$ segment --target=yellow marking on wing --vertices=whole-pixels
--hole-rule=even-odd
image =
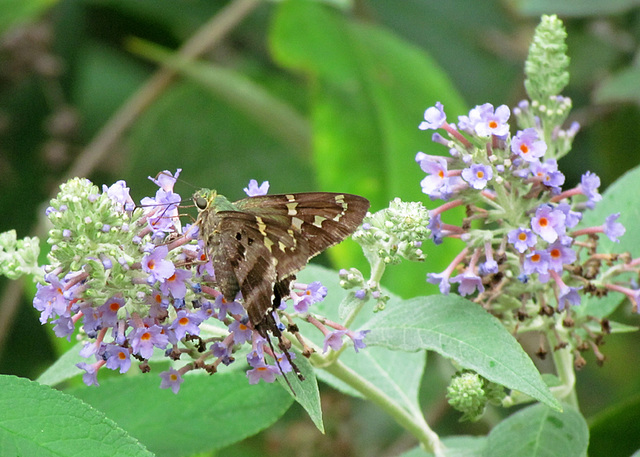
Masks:
[[[288,229],[287,232],[290,236],[292,240],[292,244],[293,244],[292,250],[296,248],[295,247],[297,244],[297,240],[294,233],[292,229]]]
[[[340,194],[335,196],[335,202],[340,205],[341,205],[343,209],[341,213],[338,214],[332,219],[337,222],[343,217],[348,208],[348,205],[345,200],[345,196],[342,194]]]
[[[313,225],[319,228],[322,228],[322,224],[326,219],[327,218],[317,215],[315,215]]]
[[[260,216],[255,216],[255,218],[258,224],[258,228],[260,233],[266,238],[267,237],[266,228],[267,227],[263,220]]]
[[[286,204],[288,211],[287,215],[288,214],[290,216],[295,216],[297,213],[296,207],[298,206],[298,202],[292,201],[291,201]]]
[[[297,230],[300,231],[303,223],[304,221],[301,219],[297,217],[292,217],[291,222],[292,226]]]

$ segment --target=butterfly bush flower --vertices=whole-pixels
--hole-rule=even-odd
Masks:
[[[511,146],[511,151],[527,162],[535,162],[545,154],[547,147],[545,141],[539,140],[537,131],[533,128],[527,128],[517,132],[516,136],[512,139]]]
[[[247,373],[248,383],[273,382],[277,376],[297,369],[293,363],[295,352],[275,352],[262,331],[254,327],[245,310],[241,292],[232,300],[227,300],[217,287],[215,270],[200,234],[200,224],[180,224],[178,205],[183,198],[173,190],[178,174],[166,171],[151,179],[158,187],[154,197],[144,197],[136,207],[125,182],[121,180],[100,190],[88,180],[75,178],[62,185],[60,192],[46,212],[53,226],[49,239],[52,245],[48,264],[43,270],[20,264],[11,259],[37,259],[36,246],[32,246],[29,239],[19,241],[9,234],[2,234],[0,255],[8,257],[6,272],[35,272],[40,275],[33,306],[40,312],[41,323],[52,322],[57,336],[69,338],[81,327],[85,343],[80,353],[88,361],[76,365],[84,371],[83,379],[87,385],[98,385],[98,372],[103,367],[125,373],[136,360],[144,371],[150,371],[150,358],[165,355],[176,365],[161,374],[161,387],[178,393],[186,372],[199,368],[214,374],[220,365],[229,365],[235,361],[234,353],[247,343],[253,348],[247,359],[251,367]],[[271,313],[279,348],[289,347],[282,332],[290,328],[307,356],[317,349],[309,347],[288,314],[284,324],[280,319],[285,300],[292,301],[295,318],[314,319],[309,307],[325,298],[328,289],[319,282],[292,285],[291,294],[283,297],[283,305]],[[264,196],[270,183],[251,180],[245,191],[249,196]],[[356,351],[365,347],[365,331],[353,332],[344,327],[339,330],[353,340]],[[406,255],[420,256],[419,247],[403,239],[402,252]],[[179,362],[186,357],[197,359],[196,363]],[[319,342],[325,335],[319,331]]]
[[[488,182],[493,176],[493,172],[491,168],[487,166],[480,164],[472,164],[471,167],[464,169],[461,174],[463,179],[474,189],[480,190],[485,188]]]
[[[579,127],[574,123],[563,129],[572,102],[558,93],[566,82],[564,69],[550,75],[548,67],[566,64],[562,42],[553,47],[532,47],[525,86],[532,100],[524,100],[512,110],[503,105],[495,108],[490,102],[476,106],[454,123],[449,123],[445,107],[440,103],[427,109],[420,129],[437,130],[431,139],[438,145],[446,146],[440,157],[419,152],[415,159],[426,175],[419,185],[430,200],[441,199],[445,202],[428,212],[429,238],[438,245],[451,236],[463,240],[466,244],[445,270],[439,273],[428,273],[427,282],[437,285],[442,294],[457,293],[477,302],[500,318],[505,326],[514,333],[534,331],[547,334],[555,347],[569,346],[576,353],[601,344],[607,326],[603,319],[575,311],[587,296],[597,297],[616,292],[628,297],[637,312],[640,293],[633,288],[622,285],[616,275],[639,271],[640,259],[631,259],[629,255],[612,255],[602,252],[599,235],[617,243],[625,232],[618,213],[609,215],[599,227],[580,227],[583,213],[592,209],[603,199],[599,192],[600,180],[592,171],[585,173],[576,187],[564,191],[565,176],[558,168],[558,160],[568,152]],[[461,205],[467,209],[466,217],[459,226],[446,223],[448,211]],[[602,330],[578,334],[568,328],[585,328],[593,320],[603,320]],[[542,27],[560,27],[556,18],[543,19]],[[557,37],[565,36],[557,31],[547,33]]]
[[[437,102],[435,106],[427,109],[424,114],[424,121],[419,125],[419,129],[424,130],[432,129],[435,130],[441,127],[446,120],[446,116],[444,112],[443,106],[441,102]]]
[[[493,136],[502,137],[507,135],[509,131],[509,126],[507,122],[510,116],[510,109],[505,105],[500,106],[494,110],[491,104],[487,103],[470,110],[469,117],[473,125],[473,129],[478,136],[483,137],[488,137]]]
[[[323,286],[320,282],[314,282],[308,285],[295,284],[295,288],[301,289],[301,292],[291,294],[292,299],[293,299],[295,311],[299,313],[305,313],[312,304],[322,301],[327,294],[327,288]]]
[[[145,255],[142,260],[142,270],[150,274],[148,280],[152,284],[158,281],[163,282],[175,273],[175,265],[170,261],[165,259],[168,254],[168,248],[165,246],[159,246],[154,249],[152,253]]]
[[[173,368],[170,369],[170,370],[160,373],[160,377],[163,378],[159,388],[167,389],[171,389],[174,394],[178,393],[180,386],[184,381],[184,380],[179,371]]]
[[[242,190],[250,197],[257,196],[263,196],[267,194],[269,187],[269,182],[267,181],[262,182],[259,186],[256,179],[251,179],[248,186]]]

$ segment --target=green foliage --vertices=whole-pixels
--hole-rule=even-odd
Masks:
[[[435,207],[419,190],[423,174],[413,159],[417,151],[438,155],[445,151],[417,128],[425,109],[439,99],[452,118],[483,102],[514,106],[522,96],[522,62],[539,14],[561,14],[568,32],[571,80],[567,88],[583,126],[574,152],[560,161],[570,188],[585,170],[593,169],[609,187],[596,209],[586,213],[580,228],[601,224],[610,213],[619,211],[628,233],[616,244],[601,236],[601,245],[615,252],[638,253],[638,167],[615,179],[637,164],[638,80],[635,58],[637,0],[526,0],[515,2],[457,0],[450,2],[379,0],[351,4],[307,1],[259,2],[192,0],[28,1],[0,0],[0,33],[42,19],[52,26],[47,52],[61,60],[61,73],[46,76],[36,68],[17,78],[7,70],[12,57],[7,37],[0,47],[0,231],[16,228],[10,249],[35,248],[17,240],[35,233],[44,203],[70,169],[82,169],[97,184],[126,179],[137,201],[156,190],[146,177],[164,169],[184,168],[182,177],[196,187],[214,187],[233,200],[243,197],[242,189],[251,178],[270,181],[272,192],[343,191],[366,195],[377,211],[397,197]],[[235,444],[279,422],[277,454],[287,456],[287,442],[302,434],[307,441],[348,439],[354,455],[367,446],[357,441],[360,430],[374,430],[376,453],[397,455],[407,442],[428,441],[411,423],[433,417],[426,397],[442,399],[446,389],[424,375],[448,377],[443,358],[512,389],[511,396],[526,394],[542,402],[502,418],[494,411],[476,426],[454,424],[445,413],[434,420],[448,456],[573,456],[594,455],[627,456],[637,449],[637,399],[624,397],[638,383],[628,362],[638,353],[636,341],[618,352],[607,352],[604,376],[590,359],[576,386],[583,413],[563,403],[561,414],[553,394],[563,380],[540,374],[517,340],[476,304],[455,296],[430,296],[438,287],[425,283],[425,273],[442,271],[462,244],[448,240],[441,246],[424,243],[426,262],[388,266],[382,281],[389,298],[386,309],[377,314],[364,309],[350,328],[372,330],[358,354],[349,346],[335,359],[318,351],[309,360],[297,352],[296,362],[307,379],[304,383],[289,375],[295,396],[285,384],[248,385],[244,373],[231,370],[211,376],[189,376],[178,395],[158,389],[160,364],[152,364],[152,373],[100,378],[101,387],[79,388],[79,345],[33,333],[15,319],[37,319],[30,304],[12,300],[5,294],[0,308],[2,371],[36,378],[41,365],[51,366],[35,383],[11,376],[0,376],[1,436],[0,454],[7,455],[157,455],[233,454]],[[82,151],[156,71],[158,62],[178,73],[172,84],[148,94],[147,105],[133,116],[100,161]],[[247,15],[211,52],[197,61],[185,61],[177,48],[225,7],[245,3]],[[299,281],[323,281],[330,293],[316,311],[338,322],[354,297],[339,287],[336,271],[310,266],[299,274]],[[611,293],[601,298],[587,297],[577,312],[629,322],[628,303]],[[366,270],[365,260],[353,242],[337,248],[320,262]],[[331,423],[331,405],[319,392],[337,390],[338,405],[349,404],[349,420]],[[64,134],[51,128],[53,118],[71,106],[80,122]],[[255,438],[253,454],[267,454],[274,440],[262,434]],[[306,323],[300,329],[321,350],[323,335]],[[376,429],[382,415],[404,427],[405,432]],[[52,345],[68,348],[53,362],[38,358]],[[590,432],[584,418],[605,402],[611,402],[608,410],[589,419]],[[401,455],[410,457],[434,455],[417,446]],[[634,327],[612,321],[612,333],[632,331]],[[177,184],[184,198],[193,192],[188,183]],[[361,399],[373,402],[376,414],[368,414]],[[290,421],[303,411],[307,415],[289,430]],[[28,349],[34,359],[15,360]],[[461,221],[462,207],[449,223]],[[566,84],[562,72],[554,88]],[[320,456],[324,448],[309,445]],[[64,394],[42,385],[59,386]]]
[[[374,318],[367,327],[373,329],[367,340],[368,344],[382,346],[401,351],[432,350],[452,359],[463,367],[473,370],[489,380],[523,392],[557,409],[559,405],[544,384],[537,370],[518,342],[511,336],[499,321],[471,302],[455,295],[448,296],[435,295],[426,297],[419,297],[396,304]]]
[[[4,456],[75,456],[86,455],[89,448],[94,456],[131,457],[153,456],[150,452],[135,438],[101,411],[93,408],[74,396],[59,392],[23,378],[1,375],[0,380],[0,405],[2,412],[0,438],[0,453]],[[131,411],[125,404],[122,411]],[[130,403],[130,397],[126,394],[126,403]]]
[[[570,457],[585,457],[589,434],[586,422],[580,413],[568,405],[563,405],[563,412],[550,409],[542,405],[534,405],[517,412],[507,418],[494,428],[488,436],[487,444],[482,455],[488,457],[536,457],[560,455]]]
[[[283,2],[274,19],[270,42],[276,61],[288,68],[302,73],[309,78],[312,128],[314,132],[313,153],[320,187],[327,190],[344,189],[353,193],[367,195],[374,211],[384,208],[395,196],[407,201],[422,199],[419,187],[420,171],[412,159],[418,150],[434,154],[443,153],[416,128],[426,107],[438,100],[442,101],[451,113],[463,113],[465,109],[460,97],[435,62],[422,51],[400,40],[383,29],[348,19],[339,12],[310,1]],[[417,264],[405,263],[387,273],[386,284],[395,292],[407,297],[426,292],[423,268]],[[430,261],[434,269],[444,268],[448,254],[441,249]],[[343,263],[362,267],[363,262],[357,263],[353,254],[347,256],[343,250]],[[426,244],[425,251],[428,258],[436,249]],[[403,278],[403,288],[396,288],[399,278]]]
[[[279,385],[262,383],[254,387],[246,383],[245,373],[226,373],[219,376],[193,376],[183,386],[179,395],[175,395],[169,390],[158,391],[159,378],[155,376],[117,377],[101,383],[99,388],[86,387],[72,390],[73,395],[101,411],[135,437],[157,456],[178,457],[222,448],[252,435],[274,423],[291,406],[292,398]],[[132,398],[140,405],[139,412],[132,408]]]
[[[6,33],[5,32],[24,23],[37,20],[38,16],[42,14],[57,1],[55,0],[0,0],[0,9],[3,13],[0,17],[0,34]]]
[[[632,455],[636,456],[638,448],[637,440],[628,440],[629,435],[636,436],[640,431],[640,396],[633,395],[599,413],[590,420],[589,456],[606,455],[612,457],[626,457]],[[619,426],[624,423],[624,427]]]

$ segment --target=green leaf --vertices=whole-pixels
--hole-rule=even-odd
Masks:
[[[153,455],[140,443],[103,414],[81,401],[66,394],[23,378],[1,375],[0,381],[0,455],[8,457],[21,456],[55,457],[64,456],[128,457]]]
[[[41,374],[37,381],[42,384],[50,386],[54,386],[79,375],[83,372],[77,368],[75,364],[88,361],[78,354],[84,344],[79,342],[61,355],[45,372]]]
[[[192,82],[174,84],[150,107],[133,127],[129,137],[129,146],[132,160],[126,182],[137,179],[135,186],[131,184],[132,189],[149,194],[156,191],[145,175],[155,175],[159,170],[180,168],[184,169],[181,179],[185,179],[199,187],[214,188],[233,201],[247,196],[242,191],[251,178],[271,181],[271,193],[282,193],[315,190],[310,166],[304,154],[295,154],[258,128],[241,113],[215,97],[207,90]],[[187,195],[194,191],[190,188],[185,191]]]
[[[426,364],[426,354],[422,351],[415,353],[405,353],[380,347],[368,347],[357,353],[349,349],[342,354],[339,360],[351,369],[376,386],[406,410],[415,412],[419,412],[418,393],[419,387]],[[362,398],[362,395],[329,373],[320,370],[318,377],[343,393]]]
[[[600,85],[594,95],[594,101],[600,104],[622,102],[636,102],[640,101],[640,95],[636,89],[640,84],[640,67],[629,67],[622,70],[616,74],[611,76]]]
[[[349,341],[338,359],[349,368],[376,386],[408,411],[419,411],[418,392],[426,362],[424,352],[413,353],[396,351],[381,347],[368,347],[356,353]],[[309,264],[298,276],[301,282],[320,281],[328,290],[328,294],[324,301],[314,306],[313,312],[317,312],[336,322],[340,322],[338,315],[340,302],[347,296],[347,292],[339,286],[338,272]],[[317,376],[323,381],[346,394],[362,397],[357,391],[323,370],[317,370]],[[315,327],[305,323],[299,323],[302,335],[322,348],[324,336]],[[359,317],[351,327],[355,329],[369,329],[364,323],[373,317],[370,301],[367,308],[362,310]],[[392,296],[389,307],[400,299]],[[369,346],[369,334],[364,341]]]
[[[559,404],[547,388],[532,361],[512,335],[503,327],[499,320],[489,314],[478,305],[456,295],[422,297],[391,304],[383,311],[377,314],[366,326],[372,332],[365,338],[368,345],[383,346],[392,349],[406,351],[414,351],[423,349],[432,350],[452,359],[465,368],[473,370],[489,380],[524,393],[554,408],[559,408]]]
[[[245,374],[234,372],[224,373],[220,372],[212,376],[199,375],[187,376],[178,394],[159,389],[160,378],[153,375],[114,378],[101,382],[100,387],[74,389],[72,393],[101,411],[142,442],[158,456],[176,457],[189,456],[198,452],[210,452],[247,438],[270,426],[285,413],[292,403],[292,399],[279,384],[260,383],[256,385],[249,385]]]
[[[606,217],[614,213],[621,213],[618,221],[626,227],[626,233],[619,239],[619,243],[612,242],[603,234],[599,236],[599,245],[598,252],[619,253],[630,252],[634,258],[640,256],[640,231],[636,229],[640,216],[640,195],[636,192],[630,192],[629,189],[635,189],[640,179],[640,167],[636,167],[626,173],[615,182],[609,186],[603,194],[602,200],[598,202],[593,210],[586,212],[578,228],[602,225],[605,221]],[[606,296],[599,298],[584,296],[582,305],[574,308],[576,312],[591,315],[602,318],[611,314],[624,299],[622,294],[610,292]]]
[[[132,40],[129,47],[136,53],[160,63],[175,70],[180,74],[189,78],[211,91],[214,96],[227,103],[263,128],[264,132],[289,145],[300,150],[307,150],[311,141],[311,134],[308,122],[288,104],[266,91],[264,87],[255,83],[240,73],[207,63],[192,61],[186,61],[177,54],[142,40]]]
[[[538,404],[526,408],[510,416],[495,427],[490,433],[488,437],[487,445],[482,455],[488,457],[581,457],[585,456],[589,440],[589,433],[586,422],[581,414],[570,406],[564,404],[562,413]]]
[[[278,6],[270,36],[274,59],[284,66],[307,75],[310,81],[314,156],[320,186],[327,191],[339,189],[366,196],[372,203],[372,211],[383,208],[395,197],[416,201],[426,200],[419,184],[424,175],[413,159],[419,150],[429,154],[447,154],[447,149],[430,141],[431,134],[417,129],[427,107],[441,100],[451,118],[466,111],[460,97],[438,65],[425,53],[382,28],[358,22],[336,10],[317,2],[303,1],[283,1]],[[406,262],[389,268],[383,281],[390,289],[406,297],[438,290],[435,286],[426,284],[423,265]],[[445,268],[459,244],[449,243],[438,247],[425,243],[424,248],[434,272]],[[364,267],[359,253],[343,244],[335,251],[344,265]],[[458,209],[447,215],[447,222],[454,224],[461,220],[463,211]],[[439,204],[428,202],[429,208]]]
[[[313,422],[321,433],[325,433],[322,417],[319,389],[315,372],[308,359],[301,354],[298,350],[292,349],[296,356],[294,362],[297,366],[304,377],[304,381],[299,380],[295,373],[291,372],[286,376],[293,389],[292,392],[287,383],[282,376],[278,376],[277,378],[283,388],[287,390],[293,397],[293,399],[303,407]]]

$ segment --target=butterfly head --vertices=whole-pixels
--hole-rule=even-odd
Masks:
[[[210,207],[216,198],[217,194],[216,190],[205,189],[201,189],[194,193],[193,198],[194,203],[199,212],[205,210]]]

